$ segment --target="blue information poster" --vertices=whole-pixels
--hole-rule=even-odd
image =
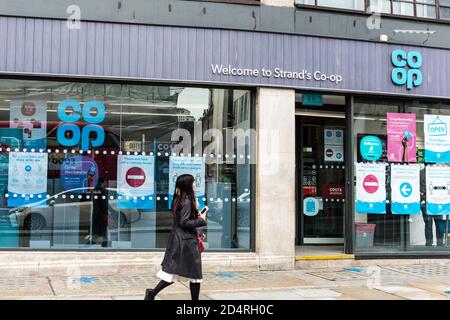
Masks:
[[[391,209],[392,214],[402,214],[413,215],[421,213],[420,202],[420,166],[415,164],[409,165],[391,165],[391,189],[392,191],[391,202],[392,200]]]
[[[118,155],[117,184],[117,190],[118,200],[117,204],[118,208],[154,209],[155,207],[154,169],[155,165],[155,160],[154,156],[136,155]]]
[[[450,123],[450,116],[437,115],[424,115],[424,125],[425,147],[425,162],[438,163],[450,163],[450,135],[449,131]]]
[[[99,177],[99,171],[98,166],[94,159],[86,156],[73,156],[63,160],[60,170],[60,177],[61,183],[64,189],[76,193],[80,193],[89,192],[93,190],[97,185]]]
[[[170,208],[175,188],[176,181],[179,176],[183,174],[191,174],[195,179],[195,195],[198,200],[200,208],[204,206],[203,198],[205,197],[205,159],[202,157],[189,157],[171,156],[169,162],[169,208]]]
[[[426,213],[429,215],[439,215],[450,214],[450,166],[434,165],[426,167]]]
[[[357,163],[356,168],[356,212],[360,214],[386,214],[386,189],[385,185],[386,179],[386,166],[382,163]]]
[[[47,153],[15,152],[10,152],[9,155],[8,180],[8,207],[26,206],[43,200],[47,193],[47,172],[48,158]]]

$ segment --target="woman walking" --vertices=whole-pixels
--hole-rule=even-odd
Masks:
[[[201,251],[200,252],[197,228],[202,227],[206,225],[206,213],[201,213],[197,210],[198,204],[197,200],[194,195],[195,185],[195,180],[193,176],[188,174],[184,174],[179,176],[176,181],[174,196],[172,201],[171,210],[174,216],[173,226],[168,241],[161,269],[156,275],[162,279],[155,288],[146,290],[145,300],[154,300],[155,296],[163,289],[176,281],[190,281],[190,290],[192,300],[199,300],[200,284],[202,280]],[[199,235],[203,239],[204,235]]]

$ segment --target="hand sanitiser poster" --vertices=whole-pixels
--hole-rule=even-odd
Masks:
[[[8,180],[8,207],[26,206],[36,202],[39,202],[45,199],[47,192],[47,171],[48,157],[47,153],[15,152],[10,152],[9,155]]]
[[[195,181],[195,195],[198,200],[200,208],[204,206],[204,202],[203,199],[206,195],[205,188],[205,159],[202,157],[191,157],[171,156],[169,162],[169,191],[168,204],[170,208],[175,188],[176,181],[178,177],[184,174],[190,174],[194,177]]]

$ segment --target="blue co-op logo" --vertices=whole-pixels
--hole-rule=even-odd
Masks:
[[[90,147],[99,147],[104,143],[105,135],[103,128],[96,123],[101,123],[105,117],[105,108],[103,103],[94,100],[84,103],[83,107],[81,107],[80,103],[74,100],[67,99],[61,102],[58,107],[57,112],[59,119],[64,122],[57,130],[57,139],[59,144],[70,147],[75,146],[81,142],[81,150],[89,150]],[[90,124],[83,125],[81,130],[77,122],[81,121],[82,120]]]
[[[392,53],[391,60],[394,67],[396,67],[392,71],[391,78],[393,83],[397,85],[406,85],[407,89],[409,90],[422,84],[422,72],[420,69],[423,62],[421,53],[415,51],[411,51],[407,53],[402,50],[394,50]]]

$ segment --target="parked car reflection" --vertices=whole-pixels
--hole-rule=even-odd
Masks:
[[[26,233],[41,231],[41,235],[59,230],[66,232],[70,230],[78,231],[89,230],[92,226],[94,188],[83,187],[63,191],[44,199],[23,207],[16,207],[10,210],[9,214],[15,216],[11,218],[18,221],[19,228]],[[107,225],[108,229],[114,229],[125,227],[137,219],[140,219],[140,212],[135,209],[121,209],[117,208],[117,200],[110,200],[106,195],[104,200],[108,202]],[[65,219],[58,219],[57,214],[71,214]],[[87,190],[90,192],[78,193]]]

